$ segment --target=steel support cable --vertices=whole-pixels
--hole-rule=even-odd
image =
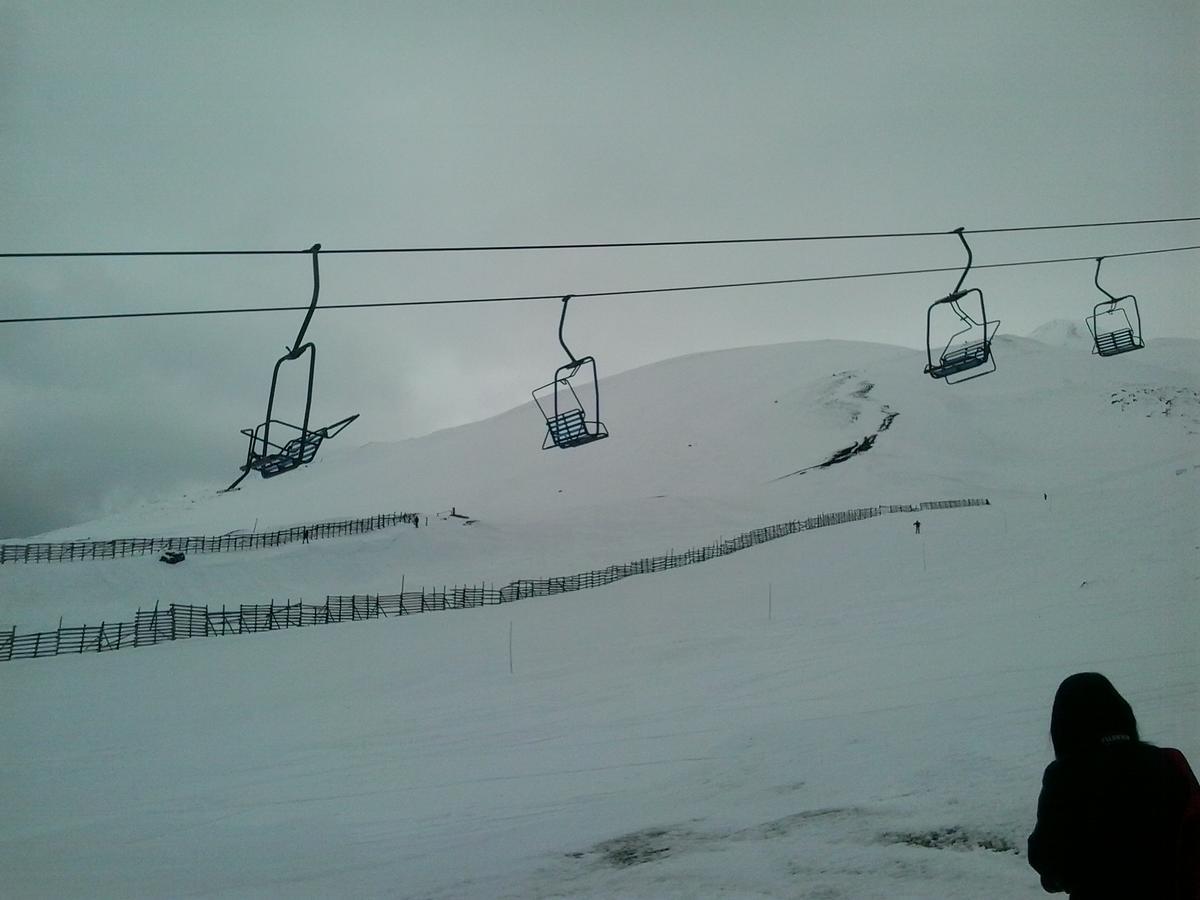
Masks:
[[[534,244],[375,248],[322,249],[322,254],[386,254],[594,249],[751,244],[904,238],[946,236],[954,231],[923,231],[718,239]],[[149,257],[188,256],[253,256],[306,254],[309,250],[184,250],[180,251],[91,251],[69,252],[1,252],[0,258]],[[1200,221],[1200,217],[1165,218],[1045,225],[965,229],[965,234],[990,234],[1190,222]]]
[[[942,267],[724,283],[572,293],[572,298],[594,298],[671,293],[864,279],[908,275],[961,272],[962,266]],[[0,318],[0,324],[213,315],[280,312],[306,310],[309,306],[274,306],[267,307],[113,313],[7,318]],[[560,292],[551,294],[434,300],[387,301],[322,305],[323,310],[348,309],[363,309],[559,300],[565,295]],[[972,265],[973,270],[1003,268],[1086,261],[1095,262],[1096,254],[1083,256],[1017,261]],[[1200,244],[1168,248],[1105,254],[1104,259],[1142,256],[1200,250]]]

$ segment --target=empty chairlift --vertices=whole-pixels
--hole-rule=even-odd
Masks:
[[[1093,338],[1093,352],[1103,357],[1112,356],[1144,348],[1141,332],[1140,314],[1136,299],[1133,295],[1114,297],[1099,284],[1098,278],[1103,256],[1096,259],[1095,283],[1097,288],[1110,299],[1096,304],[1091,315],[1086,321]]]
[[[258,471],[263,478],[270,478],[287,472],[312,461],[324,440],[333,437],[358,418],[358,413],[321,428],[310,428],[310,418],[315,369],[316,348],[313,342],[304,342],[304,335],[315,310],[319,293],[319,272],[317,256],[320,248],[319,243],[311,248],[314,285],[312,301],[293,345],[274,365],[265,419],[254,428],[241,429],[250,440],[245,462],[241,467],[242,474],[225,490],[232,490],[252,471]],[[307,392],[302,423],[297,425],[274,418],[273,413],[277,383],[281,367],[286,362],[298,359],[307,354],[308,358]],[[272,440],[272,428],[275,429],[276,440]],[[287,439],[279,437],[281,430]]]
[[[579,446],[608,437],[608,431],[599,418],[598,382],[594,357],[576,358],[563,340],[563,325],[571,294],[562,298],[562,311],[558,330],[559,341],[569,358],[569,362],[558,368],[552,381],[534,390],[532,395],[546,422],[546,429],[542,449],[556,447],[564,449]],[[590,394],[586,403],[575,389],[575,380],[579,376],[584,384],[590,377],[591,385],[590,391],[582,384],[585,397]]]
[[[927,365],[923,371],[936,379],[944,379],[949,385],[994,372],[996,367],[991,345],[999,321],[987,319],[982,291],[977,288],[963,290],[962,286],[972,264],[972,253],[964,235],[964,229],[960,227],[953,232],[958,235],[968,254],[967,264],[953,292],[931,304],[927,312]],[[935,362],[935,346],[940,348]]]

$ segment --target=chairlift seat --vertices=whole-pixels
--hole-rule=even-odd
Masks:
[[[323,440],[334,437],[359,417],[357,413],[330,425],[314,430],[306,430],[298,426],[275,419],[262,423],[254,429],[241,429],[250,440],[246,462],[241,468],[244,477],[251,471],[259,471],[263,478],[269,478],[289,471],[311,462],[315,457]],[[267,439],[266,434],[269,423],[300,433],[281,446]]]
[[[289,440],[280,453],[266,455],[259,460],[257,466],[263,478],[269,478],[313,461],[322,440],[321,432],[310,432],[308,437],[303,443],[299,437]]]
[[[323,437],[321,432],[310,432],[306,439],[296,438],[289,441],[284,447],[283,454],[298,460],[300,464],[310,463],[315,456]]]
[[[253,463],[250,467],[259,471],[263,478],[269,478],[288,471],[298,467],[299,463],[295,458],[281,453],[262,457]]]
[[[562,448],[576,447],[608,436],[603,427],[598,425],[595,431],[589,431],[585,419],[583,410],[578,408],[569,410],[547,420],[548,436],[555,446]]]
[[[1103,357],[1111,356],[1143,348],[1144,344],[1134,336],[1132,328],[1126,328],[1095,335],[1095,344],[1097,353]]]
[[[274,454],[261,459],[257,467],[263,478],[269,478],[296,469],[301,463],[297,458],[283,454]]]
[[[990,341],[984,340],[963,345],[942,354],[938,365],[929,367],[928,372],[933,378],[940,378],[953,375],[986,364],[990,355]]]
[[[573,409],[552,418],[547,423],[551,435],[555,443],[559,446],[574,446],[582,438],[588,436],[583,411],[579,409]]]

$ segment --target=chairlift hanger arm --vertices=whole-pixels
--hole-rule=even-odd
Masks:
[[[571,364],[576,366],[580,363],[566,344],[563,335],[563,330],[567,308],[569,301],[575,295],[567,295],[562,298],[562,309],[559,326],[558,333],[560,344],[569,357]]]
[[[289,358],[293,359],[299,356],[302,349],[305,334],[316,308],[319,294],[319,275],[318,254],[322,245],[316,243],[307,252],[311,253],[313,272],[313,295],[305,317],[292,346],[288,348]]]
[[[1102,305],[1107,302],[1115,304],[1123,300],[1128,299],[1133,295],[1126,295],[1122,297],[1117,297],[1113,295],[1100,285],[1098,278],[1101,264],[1104,257],[1096,257],[1097,264],[1094,279],[1095,284],[1098,289],[1109,298],[1109,301],[1102,301],[1097,305]]]
[[[967,252],[967,262],[964,270],[953,293],[958,294],[972,265],[973,255],[970,247],[965,237],[965,228],[960,226],[953,233],[957,234]]]

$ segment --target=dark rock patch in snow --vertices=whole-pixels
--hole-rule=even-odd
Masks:
[[[1182,420],[1189,428],[1189,434],[1196,434],[1192,429],[1200,426],[1200,391],[1190,388],[1166,386],[1130,386],[1110,394],[1110,404],[1123,411],[1139,412],[1147,418],[1159,416]]]
[[[601,865],[618,868],[624,868],[650,862],[671,855],[672,847],[695,837],[688,831],[652,828],[628,834],[598,843],[587,851],[571,853],[567,856],[576,859],[590,859]]]
[[[769,840],[788,836],[818,820],[826,820],[859,813],[855,809],[837,807],[806,810],[776,819],[732,831],[698,832],[683,826],[648,828],[597,843],[587,850],[567,853],[569,859],[589,862],[596,866],[616,868],[626,868],[681,854],[700,850],[729,841],[752,841]]]
[[[899,414],[885,405],[880,409],[884,414],[884,418],[875,433],[867,435],[860,441],[834,452],[829,458],[822,462],[773,479],[776,481],[797,475],[801,475],[814,469],[827,468],[846,461],[857,455],[864,453],[871,449],[880,433],[889,429]]]
[[[988,832],[968,830],[958,825],[945,828],[914,832],[886,832],[880,835],[880,839],[883,843],[894,844],[903,844],[934,849],[985,850],[993,852],[1019,854],[1018,849],[1014,842],[1005,836]]]

